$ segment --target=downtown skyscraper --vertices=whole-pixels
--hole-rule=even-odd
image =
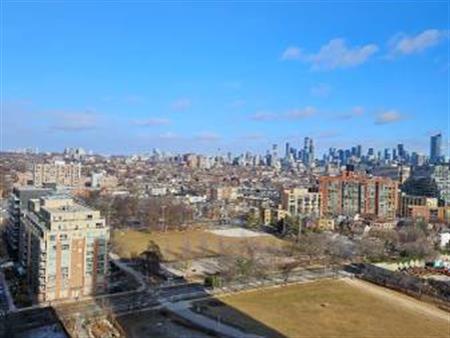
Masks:
[[[431,136],[430,143],[430,162],[434,164],[434,163],[438,163],[441,161],[442,157],[442,134],[440,133],[435,135]]]

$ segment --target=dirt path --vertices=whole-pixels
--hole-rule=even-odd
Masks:
[[[450,325],[450,314],[430,304],[425,303],[405,295],[403,295],[398,292],[382,287],[374,285],[368,282],[363,281],[356,279],[352,279],[346,278],[342,280],[351,286],[359,288],[372,294],[379,297],[383,298],[394,305],[403,306],[414,312],[421,313],[421,314],[447,321]]]

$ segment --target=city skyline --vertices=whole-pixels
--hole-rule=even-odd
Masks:
[[[429,136],[441,132],[443,151],[448,154],[448,23],[446,3],[425,3],[409,6],[405,3],[388,4],[390,11],[375,3],[353,4],[335,3],[331,4],[223,4],[186,6],[182,4],[137,3],[124,7],[102,3],[44,3],[28,4],[8,2],[3,5],[2,149],[35,147],[53,152],[67,146],[81,146],[99,153],[133,153],[158,148],[174,152],[196,152],[213,153],[217,150],[262,152],[274,143],[281,145],[286,141],[300,145],[306,135],[315,139],[317,153],[324,153],[330,146],[344,148],[355,144],[382,149],[402,143],[409,149],[429,154]],[[362,25],[381,20],[383,25]],[[100,25],[96,20],[99,14],[102,18]]]

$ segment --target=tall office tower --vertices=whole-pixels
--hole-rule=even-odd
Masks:
[[[384,157],[383,159],[387,161],[391,159],[390,149],[386,148],[385,150],[384,148]]]
[[[314,146],[313,139],[310,139],[309,149],[310,157],[310,163],[314,163],[315,159],[315,150]]]
[[[309,137],[305,137],[304,139],[303,152],[303,161],[305,164],[309,163],[309,139],[310,141]]]
[[[439,163],[442,157],[442,134],[440,133],[433,136],[431,136],[430,149],[430,162],[433,163]]]
[[[286,142],[285,147],[285,157],[287,160],[290,156],[290,146],[289,142]]]
[[[33,169],[33,181],[35,186],[41,186],[44,184],[52,183],[54,184],[68,186],[78,186],[81,182],[81,163],[66,163],[63,161],[56,161],[53,163],[38,163],[34,164]]]
[[[398,183],[390,178],[372,177],[356,173],[350,170],[346,170],[341,176],[323,176],[319,178],[319,190],[321,194],[321,214],[326,215],[339,215],[354,216],[357,214],[373,215],[385,219],[394,219],[398,203]]]
[[[405,152],[404,145],[402,144],[398,144],[397,147],[397,153],[398,157],[400,160],[404,160],[406,156]]]
[[[304,141],[303,154],[303,163],[307,166],[311,166],[314,162],[315,157],[314,152],[314,148],[313,139],[308,137],[305,137]]]
[[[272,156],[273,160],[276,160],[278,157],[278,146],[277,144],[273,144],[272,147]]]
[[[398,153],[397,155],[397,150],[398,149],[394,148],[392,150],[392,159],[394,160],[398,160],[399,158]]]
[[[345,152],[341,149],[339,149],[338,152],[338,158],[340,163],[343,164],[345,161]]]
[[[9,252],[13,259],[17,261],[23,265],[24,255],[24,248],[22,247],[24,243],[21,239],[23,235],[23,229],[21,226],[21,222],[28,205],[29,200],[50,194],[54,190],[43,188],[39,188],[32,186],[26,186],[24,187],[15,187],[8,199],[8,217],[5,232],[7,245],[8,245]]]
[[[356,156],[359,158],[361,158],[362,154],[362,147],[361,145],[357,145],[356,148]]]
[[[71,196],[53,194],[36,199],[30,200],[23,222],[25,233],[24,239],[27,243],[26,262],[26,271],[29,284],[38,301],[50,301],[60,299],[70,299],[104,292],[107,288],[108,256],[107,244],[109,240],[109,229],[99,212],[76,202]]]

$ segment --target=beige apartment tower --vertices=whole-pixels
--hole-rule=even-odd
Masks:
[[[109,230],[99,212],[81,204],[69,196],[55,194],[30,201],[24,220],[26,257],[26,266],[28,281],[39,302],[43,302],[61,299],[74,299],[84,296],[103,293],[107,288]]]
[[[41,186],[45,184],[54,184],[66,186],[76,186],[80,185],[81,181],[81,163],[66,163],[63,161],[56,161],[53,163],[38,163],[34,164],[33,169],[33,182],[35,186]]]
[[[284,189],[281,193],[282,207],[292,216],[298,216],[319,217],[321,214],[321,195],[317,192],[313,192],[305,188],[295,188],[291,189]]]

